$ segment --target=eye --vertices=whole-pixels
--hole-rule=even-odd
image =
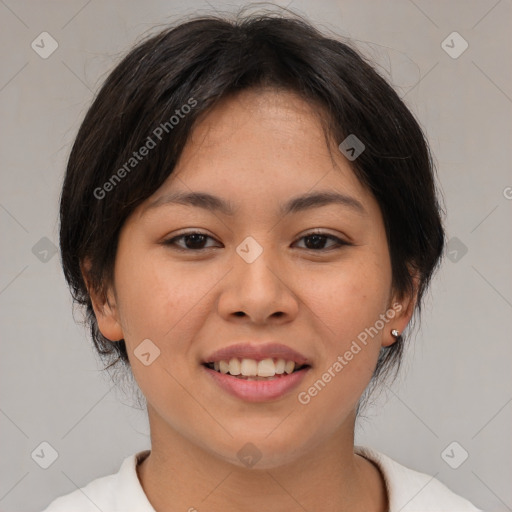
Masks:
[[[205,246],[207,239],[214,240],[214,238],[204,233],[196,231],[191,231],[174,237],[162,243],[167,246],[174,246],[176,249],[184,251],[201,251],[215,246]],[[331,234],[322,232],[313,232],[303,236],[298,240],[305,240],[306,242],[304,249],[315,251],[322,251],[331,250],[342,246],[351,244]],[[329,247],[325,247],[327,241],[333,242]]]
[[[308,250],[319,251],[331,250],[344,245],[351,245],[350,243],[346,242],[335,236],[328,233],[320,232],[314,232],[305,235],[298,240],[306,240],[306,247],[303,247]],[[326,241],[330,240],[334,242],[334,244],[327,248],[324,247]]]
[[[211,247],[205,247],[205,243],[207,239],[214,240],[214,239],[205,233],[193,231],[181,234],[163,242],[166,246],[175,246],[178,250],[189,251],[197,251],[207,249]],[[178,244],[178,241],[183,241],[182,245]]]

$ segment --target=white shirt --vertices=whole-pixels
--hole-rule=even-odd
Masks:
[[[415,471],[403,466],[381,453],[365,447],[355,447],[356,453],[375,463],[380,469],[385,479],[389,502],[389,512],[482,512],[465,499],[455,494],[435,478]],[[125,459],[117,473],[96,479],[84,487],[54,500],[43,512],[111,512],[155,512],[146,495],[139,481],[136,469],[137,463],[149,454],[149,449],[132,455]]]

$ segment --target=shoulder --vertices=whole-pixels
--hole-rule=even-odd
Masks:
[[[47,506],[42,512],[99,512],[119,512],[129,510],[136,510],[142,512],[154,512],[139,482],[136,470],[137,461],[146,456],[150,451],[144,451],[128,456],[122,463],[118,472],[113,474],[95,479],[85,486],[65,495],[58,497]]]
[[[63,512],[72,510],[75,512],[88,512],[101,510],[105,512],[115,511],[114,506],[113,490],[116,486],[117,475],[113,474],[93,480],[87,485],[68,494],[59,497],[52,501],[43,512]]]
[[[389,512],[470,512],[482,512],[467,500],[456,494],[434,477],[426,474],[415,471],[402,465],[378,451],[364,447],[356,447],[355,452],[376,464],[383,474],[388,492],[389,500]]]

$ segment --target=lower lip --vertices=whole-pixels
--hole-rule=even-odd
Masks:
[[[278,399],[298,386],[308,372],[310,367],[270,380],[250,381],[234,377],[230,375],[221,373],[203,366],[206,371],[216,383],[223,389],[236,397],[249,402],[263,402]]]

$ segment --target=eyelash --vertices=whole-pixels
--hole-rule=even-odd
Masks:
[[[335,246],[325,249],[311,249],[305,248],[305,250],[316,252],[324,252],[339,248],[346,246],[354,245],[328,233],[314,231],[316,232],[311,232],[304,235],[297,240],[301,240],[313,236],[319,236],[331,240],[335,242]],[[214,238],[205,233],[197,231],[190,231],[174,237],[170,239],[163,241],[163,244],[167,246],[173,246],[176,250],[184,252],[198,252],[210,249],[211,247],[196,249],[183,248],[176,245],[176,241],[192,235],[201,235],[207,238],[213,239]]]

